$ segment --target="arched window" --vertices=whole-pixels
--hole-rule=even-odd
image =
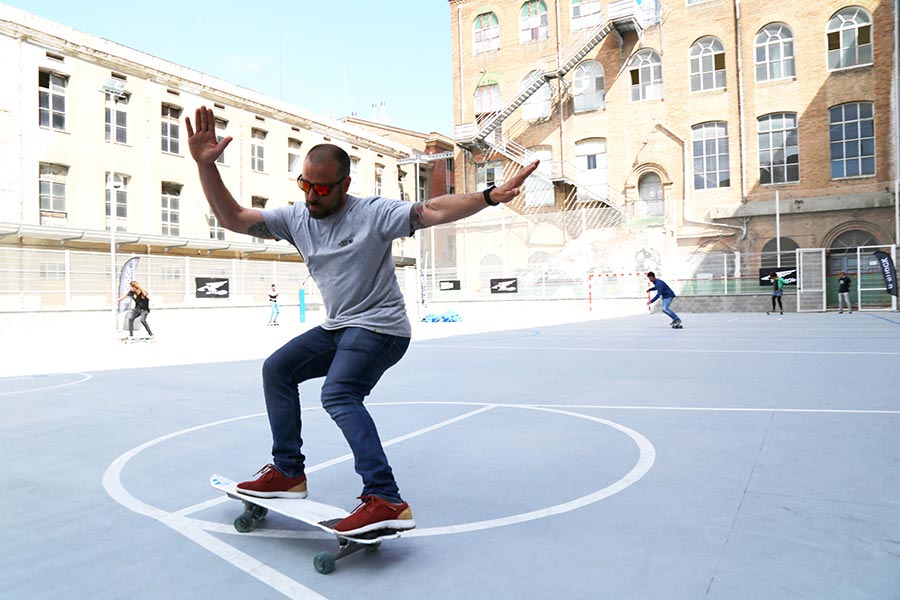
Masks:
[[[573,87],[574,109],[576,113],[597,109],[605,107],[605,94],[604,71],[602,65],[598,62],[593,60],[583,61],[573,72]]]
[[[758,118],[758,135],[760,184],[773,184],[799,181],[799,148],[797,118],[797,113],[776,113],[762,116]]]
[[[757,81],[767,81],[795,77],[793,34],[790,28],[782,23],[772,23],[763,28],[755,37],[755,53],[756,75]]]
[[[520,43],[526,43],[546,39],[549,37],[548,16],[546,5],[543,0],[528,0],[521,7],[519,20],[520,28]]]
[[[799,246],[792,238],[786,237],[780,237],[781,257],[780,266],[786,268],[796,268],[796,255],[795,251]],[[778,244],[777,240],[773,238],[768,241],[762,249],[760,266],[764,269],[775,269],[778,265]]]
[[[870,102],[851,102],[829,108],[829,123],[831,178],[835,179],[875,175],[875,154],[874,105]]]
[[[707,36],[696,41],[691,47],[689,55],[690,73],[690,91],[701,91],[725,88],[726,83],[725,72],[725,54],[722,42],[718,38]]]
[[[865,9],[858,7],[849,7],[841,10],[830,19],[827,26],[827,65],[829,70],[834,70],[871,64],[873,59],[872,38],[872,20],[870,15]]]
[[[629,63],[629,68],[631,84],[631,101],[638,101],[662,98],[662,77],[661,60],[658,53],[650,49],[640,51],[633,56]]]
[[[501,108],[501,101],[500,88],[499,84],[480,85],[476,89],[474,98],[475,102],[475,112],[476,116],[498,112]]]
[[[523,80],[522,89],[528,86],[537,79],[544,80],[543,84],[522,104],[522,119],[529,121],[536,121],[546,119],[550,117],[551,109],[551,89],[549,84],[543,78],[539,72],[530,72]]]
[[[661,178],[657,173],[649,172],[641,176],[638,183],[639,196],[644,208],[643,213],[646,216],[657,217],[664,216],[663,188]]]
[[[843,232],[832,242],[828,251],[829,272],[833,274],[843,272],[854,274],[858,271],[865,273],[880,271],[877,263],[871,263],[867,260],[863,260],[861,266],[857,259],[857,248],[863,246],[875,246],[880,244],[877,238],[868,231],[856,229]],[[871,250],[864,251],[866,255],[871,255]]]
[[[489,12],[478,15],[475,19],[473,26],[473,53],[478,54],[499,49],[500,45],[500,41],[499,22],[495,13]]]

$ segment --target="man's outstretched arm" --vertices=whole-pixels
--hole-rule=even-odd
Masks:
[[[413,229],[418,229],[452,222],[472,215],[489,206],[482,191],[463,194],[448,194],[415,203],[412,210]],[[523,168],[507,182],[493,189],[490,193],[490,200],[495,203],[506,203],[518,196],[525,181],[537,168],[539,161],[536,160]]]
[[[253,208],[247,208],[238,204],[223,182],[215,162],[233,138],[229,136],[220,142],[216,141],[214,112],[202,105],[195,113],[196,131],[193,127],[189,116],[185,119],[188,136],[188,144],[190,152],[198,166],[199,177],[204,194],[213,212],[221,226],[232,231],[260,238],[274,238],[266,226],[260,211]]]

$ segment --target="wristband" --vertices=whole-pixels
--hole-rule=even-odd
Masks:
[[[491,200],[490,196],[490,192],[496,188],[495,184],[491,186],[484,190],[483,189],[483,194],[485,202],[490,206],[497,206],[500,202],[495,202]]]

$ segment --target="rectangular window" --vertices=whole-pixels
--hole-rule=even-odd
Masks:
[[[181,114],[181,109],[174,106],[163,104],[161,111],[161,148],[162,152],[174,154],[179,154],[179,121]]]
[[[875,175],[874,105],[870,102],[853,102],[829,108],[829,122],[831,179],[837,179]]]
[[[502,161],[491,161],[480,164],[476,166],[476,191],[482,191],[493,185],[497,186],[502,185],[504,181],[503,176]]]
[[[216,118],[215,123],[216,135],[216,139],[217,143],[221,142],[226,136],[225,131],[227,127],[228,122],[223,119]],[[216,163],[224,165],[225,163],[225,155],[227,150],[222,152],[216,160]]]
[[[42,262],[40,265],[40,279],[46,281],[65,281],[65,263],[58,263]]]
[[[127,187],[130,178],[128,176],[116,173],[113,182],[113,186],[115,193],[116,203],[115,218],[111,220],[110,201],[110,174],[107,172],[105,176],[105,211],[107,223],[107,228],[109,228],[112,222],[115,221],[116,231],[126,231],[127,221]]]
[[[799,181],[799,153],[797,119],[796,113],[778,113],[759,117],[758,123],[759,164],[760,184],[773,184]]]
[[[262,173],[265,172],[264,165],[264,157],[266,133],[265,131],[258,129],[252,129],[251,138],[251,170]]]
[[[383,191],[382,182],[384,167],[383,165],[375,165],[375,196],[381,196]]]
[[[730,187],[730,172],[727,123],[723,122],[710,122],[692,127],[692,145],[693,157],[694,189],[698,190]]]
[[[111,94],[105,94],[105,98],[107,105],[105,109],[105,137],[106,141],[110,141],[111,127],[115,130],[115,143],[127,144],[127,115],[126,108],[129,100],[128,96],[111,98]],[[111,111],[115,112],[114,119],[111,120]],[[112,102],[113,108],[108,105]]]
[[[213,215],[208,215],[207,218],[209,229],[209,235],[210,239],[221,240],[225,240],[225,229],[221,227],[218,223],[217,218]]]
[[[46,163],[39,163],[39,205],[41,213],[62,213],[56,216],[65,217],[66,207],[66,180],[68,172],[68,166]]]
[[[571,30],[577,30],[592,27],[599,25],[602,19],[602,6],[600,0],[572,0],[572,21]]]
[[[39,75],[39,126],[60,131],[66,131],[66,89],[68,79],[63,76],[40,70]]]
[[[179,203],[180,199],[181,185],[173,183],[163,182],[161,192],[161,233],[165,236],[179,236],[180,232]]]
[[[295,178],[300,175],[301,162],[300,157],[301,141],[292,138],[288,138],[288,171],[291,177]]]

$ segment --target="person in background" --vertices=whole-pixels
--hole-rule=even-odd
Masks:
[[[647,301],[648,307],[659,298],[662,297],[662,311],[672,319],[671,326],[676,327],[682,324],[681,320],[675,312],[670,307],[672,300],[677,296],[672,290],[663,280],[656,278],[655,273],[651,271],[647,273],[648,279],[653,286],[647,290],[647,293],[656,290],[656,295]]]
[[[142,288],[138,282],[132,281],[130,284],[130,291],[118,298],[118,303],[126,298],[130,298],[134,301],[134,306],[128,317],[129,340],[133,340],[134,326],[134,321],[138,318],[152,340],[154,336],[147,321],[147,317],[150,311],[149,302],[150,304],[149,294]]]
[[[272,284],[269,292],[270,314],[268,325],[273,326],[279,325],[277,320],[280,313],[280,309],[277,301],[278,295],[275,284]]]
[[[850,292],[852,285],[852,280],[844,271],[840,272],[838,297],[839,303],[839,313],[842,314],[844,303],[846,303],[848,309],[848,313],[852,315],[852,305],[850,299]]]
[[[782,302],[783,290],[786,281],[774,271],[770,273],[769,277],[772,282],[773,289],[771,298],[772,306],[772,310],[765,313],[768,315],[775,312],[776,304],[776,299],[778,305],[779,313],[783,315],[783,306]]]

